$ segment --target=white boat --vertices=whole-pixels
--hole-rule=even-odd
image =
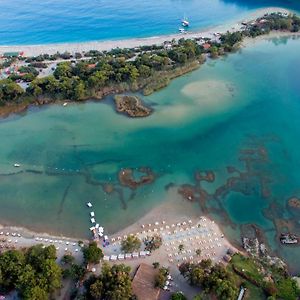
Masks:
[[[91,223],[95,223],[95,219],[93,218],[89,219],[91,220]]]
[[[14,167],[20,167],[21,165],[17,163],[16,164],[15,162]]]
[[[93,205],[89,202],[88,201],[87,205],[90,209],[92,206]]]
[[[181,33],[185,33],[186,32],[184,28],[179,28],[179,32]]]
[[[95,215],[95,213],[94,212],[90,212],[91,217],[94,217]]]
[[[182,26],[187,27],[189,26],[189,22],[187,18],[186,19],[185,15],[181,22],[182,24]]]
[[[62,104],[64,105],[62,106],[67,106],[68,103],[66,102]]]

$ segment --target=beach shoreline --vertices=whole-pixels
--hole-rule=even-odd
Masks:
[[[157,205],[132,224],[129,224],[125,227],[120,229],[115,232],[104,232],[110,237],[122,236],[127,234],[130,232],[137,232],[142,230],[142,225],[146,224],[155,223],[158,219],[161,223],[163,220],[166,224],[182,222],[189,220],[192,220],[194,224],[202,218],[204,218],[215,223],[211,217],[201,214],[199,210],[196,209],[194,204],[183,200],[179,197],[175,197],[176,190],[174,189],[169,196],[164,199],[161,204]],[[43,231],[39,232],[25,227],[0,224],[0,232],[13,232],[21,234],[21,236],[27,239],[34,239],[37,237],[46,238],[56,240],[54,239],[73,240],[87,242],[92,239],[92,232],[89,239],[84,239],[80,237],[63,235],[58,233]],[[223,232],[222,227],[216,223],[215,225],[221,233]],[[237,245],[233,245],[229,240],[225,238],[226,242],[236,248]]]
[[[77,43],[60,43],[37,45],[0,45],[0,54],[6,52],[24,52],[24,56],[28,57],[33,56],[37,56],[43,54],[54,54],[58,52],[62,53],[67,51],[71,53],[82,52],[86,52],[91,50],[106,51],[116,48],[133,48],[142,46],[161,45],[166,41],[170,41],[173,39],[178,40],[181,38],[189,39],[187,38],[214,38],[214,32],[224,33],[228,31],[238,31],[242,25],[241,22],[248,22],[269,13],[277,12],[286,13],[291,13],[290,10],[278,7],[268,7],[266,8],[258,9],[250,13],[241,20],[239,21],[232,21],[225,24],[212,27],[193,32],[189,32],[185,34],[172,34],[149,37],[128,39],[81,42]]]

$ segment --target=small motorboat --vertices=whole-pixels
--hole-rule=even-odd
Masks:
[[[63,104],[64,107],[68,105],[68,103],[66,102],[64,103]]]
[[[186,32],[184,28],[179,28],[179,32],[181,33],[185,33]]]
[[[14,167],[20,167],[21,165],[17,163],[16,164],[15,162]]]
[[[182,26],[184,27],[188,27],[190,24],[187,18],[185,17],[184,17],[181,22]]]
[[[89,202],[88,201],[87,205],[90,209],[92,206],[93,205]]]

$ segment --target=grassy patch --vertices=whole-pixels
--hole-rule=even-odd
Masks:
[[[235,268],[235,269],[244,274],[248,278],[253,280],[257,282],[262,282],[264,276],[260,273],[259,268],[254,260],[248,257],[243,256],[239,254],[235,254],[237,255],[234,255],[231,261],[231,263]]]

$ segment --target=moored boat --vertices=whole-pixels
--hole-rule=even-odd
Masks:
[[[190,24],[187,18],[185,17],[184,17],[181,22],[182,26],[184,27],[188,27]]]
[[[280,235],[280,242],[283,244],[298,244],[299,240],[298,239],[295,235],[289,233],[285,233]]]

